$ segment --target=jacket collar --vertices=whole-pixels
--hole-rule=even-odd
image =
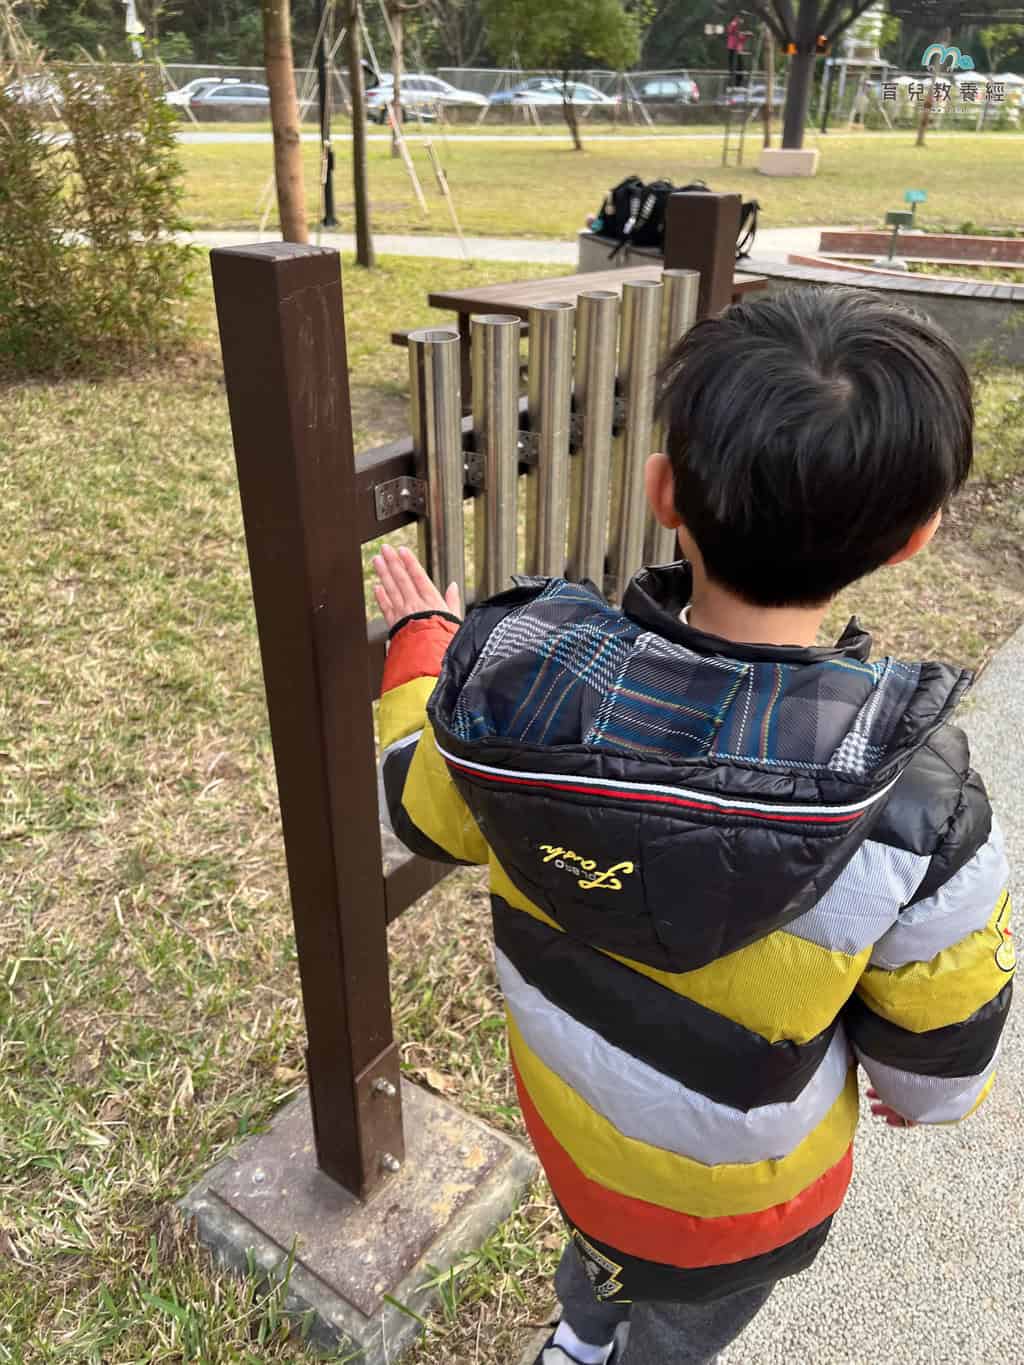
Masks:
[[[842,658],[866,661],[870,653],[872,638],[861,626],[857,618],[852,616],[834,648],[804,647],[732,642],[700,631],[682,622],[678,614],[689,603],[692,591],[692,569],[685,560],[674,564],[644,568],[630,582],[623,599],[623,611],[632,620],[656,634],[686,647],[699,654],[717,655],[746,662],[765,662],[807,664]]]

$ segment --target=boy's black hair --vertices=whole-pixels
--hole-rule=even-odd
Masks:
[[[708,576],[751,603],[767,606],[822,604],[851,582],[884,564],[965,483],[973,457],[973,408],[969,376],[950,338],[930,321],[863,291],[807,288],[729,307],[720,317],[699,322],[680,340],[662,371],[660,403],[674,479],[676,507],[701,552]]]

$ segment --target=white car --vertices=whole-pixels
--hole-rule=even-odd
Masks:
[[[241,84],[237,78],[224,79],[219,77],[199,77],[192,80],[181,88],[165,93],[164,100],[167,104],[178,107],[186,107],[193,98],[221,85]]]
[[[416,118],[434,118],[441,107],[468,107],[485,108],[488,102],[483,95],[459,89],[436,77],[415,73],[402,75],[400,86],[400,98],[403,117]],[[367,91],[365,102],[368,116],[383,124],[387,122],[387,106],[394,101],[394,83],[392,75],[382,75],[378,85]]]
[[[499,96],[492,97],[491,104],[509,103],[515,106],[533,105],[538,106],[561,106],[568,95],[568,102],[575,106],[614,106],[620,102],[619,98],[608,95],[591,85],[576,81],[568,82],[564,88],[561,80],[551,77],[541,77],[528,80],[508,93],[507,100]]]

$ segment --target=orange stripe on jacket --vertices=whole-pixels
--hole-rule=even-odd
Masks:
[[[558,1201],[570,1219],[583,1232],[632,1256],[685,1269],[739,1262],[773,1250],[805,1234],[836,1212],[842,1202],[852,1174],[852,1145],[840,1161],[793,1199],[756,1213],[709,1218],[686,1215],[610,1190],[583,1174],[550,1132],[534,1105],[513,1061],[513,1070],[526,1127]]]
[[[382,694],[418,677],[437,677],[448,646],[459,628],[456,623],[441,616],[432,616],[424,619],[411,620],[400,628],[391,641],[383,674]]]

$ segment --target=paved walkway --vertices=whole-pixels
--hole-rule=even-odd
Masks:
[[[568,273],[575,269],[577,258],[576,242],[519,238],[467,237],[465,242],[468,259],[480,261],[503,261],[565,265]],[[374,240],[377,253],[446,259],[463,259],[463,249],[458,239],[451,235],[405,234],[375,234]],[[763,228],[758,231],[752,269],[759,258],[768,261],[785,261],[790,252],[817,251],[820,229],[816,227]],[[206,247],[249,244],[261,240],[257,230],[200,231],[181,235],[181,239]],[[354,252],[355,242],[353,234],[323,231],[315,240],[345,252]],[[263,240],[277,240],[277,233],[266,233]]]
[[[811,1271],[782,1285],[745,1334],[721,1358],[721,1365],[990,1365],[1019,1365],[1024,1359],[1024,1131],[1024,1013],[1018,1005],[1009,1023],[995,1090],[977,1115],[960,1125],[899,1133],[867,1114],[857,1141],[854,1184],[825,1250]],[[1006,833],[1017,886],[1024,871],[1024,791],[1020,778],[1024,726],[1024,628],[1000,651],[965,704],[962,722],[970,737],[974,763],[983,776]]]

